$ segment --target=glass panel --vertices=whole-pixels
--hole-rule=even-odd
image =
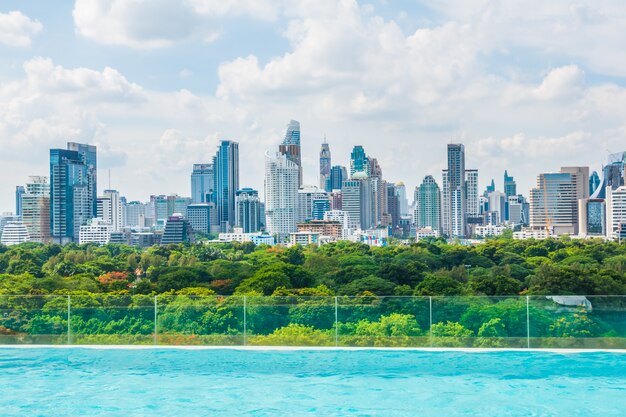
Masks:
[[[404,347],[419,347],[430,346],[429,329],[429,297],[338,297],[338,342],[339,346]]]
[[[0,344],[67,344],[67,297],[63,296],[14,296],[0,295]]]
[[[154,342],[154,309],[151,297],[142,295],[71,295],[70,336],[71,344],[96,345],[121,345],[126,344],[133,345],[150,344]]]
[[[278,297],[247,297],[247,341],[249,345],[272,346],[335,346],[335,310],[334,297],[314,297],[280,296]]]
[[[503,348],[527,348],[527,326],[526,297],[432,297],[433,313],[432,341],[433,346],[446,347]]]
[[[243,297],[209,296],[205,297],[182,295],[161,295],[157,297],[158,312],[157,316],[158,330],[157,340],[158,344],[167,345],[198,345],[235,346],[244,344],[243,310]]]
[[[626,297],[610,296],[544,296],[544,297],[530,297],[531,347],[540,348],[602,348],[607,349],[626,348]]]

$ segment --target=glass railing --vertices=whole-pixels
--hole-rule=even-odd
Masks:
[[[66,295],[26,296],[0,295],[0,344],[125,345],[301,346],[386,347],[535,348],[585,348],[626,349],[626,296],[440,297],[305,297],[297,296],[263,297],[249,296],[123,295],[89,294],[85,295]]]

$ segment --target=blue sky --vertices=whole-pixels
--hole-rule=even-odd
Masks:
[[[287,122],[294,118],[302,123],[304,182],[317,184],[317,154],[325,134],[330,142],[334,164],[347,164],[351,147],[361,143],[369,155],[379,158],[386,179],[405,182],[410,190],[430,173],[440,182],[445,160],[445,143],[465,142],[468,167],[478,168],[481,188],[494,177],[500,189],[504,169],[517,178],[520,190],[526,194],[540,172],[554,171],[565,165],[585,165],[598,170],[608,152],[624,151],[626,130],[626,6],[620,1],[496,1],[480,0],[423,2],[413,1],[299,0],[57,0],[4,0],[0,6],[0,210],[13,211],[13,189],[30,175],[47,175],[48,149],[75,140],[98,144],[102,179],[110,168],[113,186],[132,199],[146,200],[150,194],[175,193],[188,196],[191,164],[210,160],[220,138],[240,141],[241,185],[263,189],[263,152],[278,145]]]

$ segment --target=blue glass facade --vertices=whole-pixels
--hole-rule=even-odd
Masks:
[[[191,176],[191,195],[192,203],[196,204],[199,203],[207,203],[213,201],[213,189],[215,181],[214,174],[214,168],[212,164],[194,164]]]
[[[16,186],[16,193],[15,197],[16,201],[16,208],[15,215],[18,216],[22,216],[22,197],[25,193],[25,188],[22,186]]]
[[[356,145],[353,149],[351,156],[350,173],[351,177],[357,172],[363,172],[367,175],[370,176],[369,165],[369,161],[363,147],[360,145]]]
[[[97,150],[96,146],[85,144],[70,142],[68,142],[67,149],[78,153],[81,160],[86,167],[86,172],[87,190],[89,201],[89,207],[88,218],[96,218],[97,208]]]
[[[329,184],[326,191],[338,190],[342,189],[343,182],[347,180],[347,169],[343,166],[337,165],[332,167],[330,173]]]
[[[88,166],[84,163],[84,159],[77,151],[58,149],[50,149],[50,215],[51,235],[54,242],[63,244],[77,240],[80,227],[93,217],[91,199],[92,195],[89,188]]]
[[[214,194],[217,211],[217,215],[218,223],[222,232],[229,232],[235,224],[236,220],[236,192],[239,188],[239,162],[238,143],[231,141],[222,141],[213,160],[214,172]]]

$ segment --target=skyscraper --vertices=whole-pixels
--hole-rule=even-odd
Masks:
[[[288,160],[296,164],[299,170],[298,179],[298,187],[302,186],[303,176],[301,158],[301,140],[300,123],[292,119],[288,124],[283,142],[279,147],[279,152],[287,157]]]
[[[321,200],[327,202],[327,206],[330,207],[329,196],[325,191],[315,186],[307,186],[305,185],[298,190],[298,208],[297,223],[302,223],[314,219],[313,213],[314,209],[314,202]]]
[[[238,143],[226,140],[221,142],[216,155],[213,160],[215,184],[214,189],[215,201],[217,208],[218,221],[222,232],[228,232],[235,225],[236,219],[235,207],[236,191],[239,190],[239,162]]]
[[[466,233],[466,214],[467,208],[466,197],[465,164],[465,153],[463,144],[447,144],[447,157],[448,167],[444,174],[444,199],[442,212],[448,217],[443,223],[448,229],[443,232],[452,237],[465,237]]]
[[[594,172],[590,175],[589,184],[589,191],[590,195],[593,195],[598,187],[600,186],[601,181],[597,171],[592,171]]]
[[[360,145],[355,145],[351,154],[350,167],[350,177],[352,178],[356,172],[363,172],[368,176],[370,175],[369,160],[364,150],[364,148]]]
[[[508,173],[505,169],[504,176],[504,192],[507,198],[513,196],[517,195],[516,183],[514,179],[514,177],[508,175]]]
[[[320,189],[330,192],[332,190],[330,182],[331,172],[331,152],[328,144],[325,139],[321,146],[320,157]]]
[[[281,241],[291,233],[297,230],[296,223],[298,204],[298,196],[300,167],[294,162],[288,159],[286,155],[279,153],[272,155],[268,152],[265,156],[265,198],[266,230],[273,235],[277,235]]]
[[[399,207],[400,213],[400,217],[404,217],[408,215],[408,202],[406,194],[406,187],[404,182],[400,181],[395,184],[395,189],[398,200]]]
[[[50,185],[47,177],[43,176],[31,176],[28,183],[26,185],[25,192],[22,196],[22,220],[29,233],[31,241],[42,243],[48,243],[50,240]]]
[[[89,206],[88,218],[90,219],[96,217],[97,207],[97,148],[93,145],[71,142],[67,142],[67,149],[69,150],[78,152],[83,163],[86,167],[87,185],[87,190]]]
[[[262,211],[261,204],[257,191],[250,188],[245,188],[237,191],[236,196],[237,214],[236,225],[243,230],[244,233],[251,233],[259,231],[263,222],[261,218]]]
[[[194,164],[191,176],[191,195],[192,203],[204,203],[212,201],[213,188],[215,185],[214,168],[213,164]]]
[[[96,217],[108,224],[112,226],[111,231],[116,232],[121,231],[124,224],[123,217],[123,212],[121,200],[118,190],[105,190],[103,196],[98,198],[97,211]]]
[[[558,173],[543,173],[538,175],[536,187],[530,190],[530,227],[537,229],[546,229],[551,234],[557,235],[578,233],[578,189],[581,181],[572,172],[562,172]],[[584,186],[585,190],[588,191],[588,187]],[[584,178],[586,183],[589,178]]]
[[[25,193],[25,188],[22,186],[16,186],[16,195],[15,193],[16,208],[15,215],[18,216],[22,216],[22,197]]]
[[[465,171],[466,187],[467,191],[466,195],[467,199],[467,216],[476,217],[480,215],[479,199],[478,182],[478,169],[468,169]]]
[[[431,175],[427,175],[424,179],[422,183],[418,188],[416,194],[416,205],[415,209],[416,213],[416,225],[418,229],[429,227],[436,231],[441,232],[441,194],[440,189],[435,180]]]
[[[85,162],[85,156],[74,150],[50,149],[50,223],[52,239],[56,243],[64,244],[78,240],[79,236],[80,226],[87,223],[97,211],[97,199],[91,192],[91,187],[95,186],[95,175],[91,174],[88,166]]]
[[[346,167],[338,165],[331,167],[330,180],[330,186],[331,190],[342,190],[343,181],[348,179]]]

